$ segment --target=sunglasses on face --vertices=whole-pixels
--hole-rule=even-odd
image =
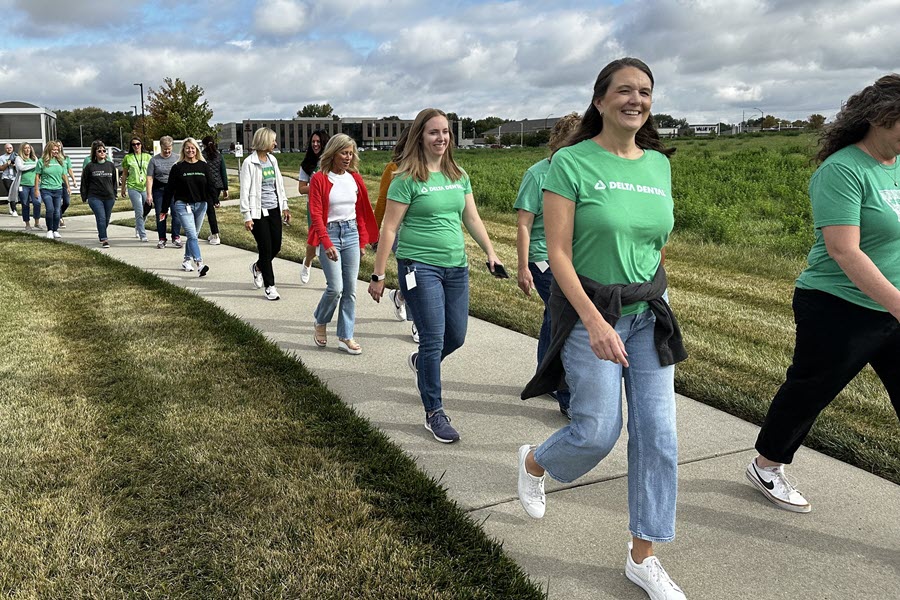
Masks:
[[[133,147],[140,146],[143,145],[139,142],[133,142],[131,145]]]
[[[97,148],[96,152],[97,150],[98,154],[99,152],[103,152],[105,153],[107,151],[106,148]]]

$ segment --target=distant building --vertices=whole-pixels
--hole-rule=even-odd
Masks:
[[[45,108],[30,103],[19,101],[0,102],[0,150],[6,142],[13,144],[15,150],[18,151],[19,145],[26,142],[30,144],[37,155],[41,155],[47,142],[57,138],[57,119],[55,113]]]
[[[533,133],[544,130],[551,130],[559,119],[559,117],[550,117],[542,119],[526,119],[504,123],[498,127],[480,133],[481,138],[475,142],[483,143],[483,138],[489,136],[493,136],[499,139],[500,135],[505,134],[516,134],[522,136],[525,134]]]
[[[692,124],[688,125],[689,129],[693,130],[695,135],[711,136],[715,136],[719,135],[719,123],[715,124]]]
[[[679,129],[677,128],[661,128],[657,128],[658,135],[662,138],[673,138],[677,136]]]
[[[233,150],[235,143],[243,143],[240,134],[242,131],[242,124],[235,122],[216,124],[218,143],[218,150],[225,151]]]
[[[235,125],[241,129],[234,134],[244,146],[245,152],[249,151],[254,133],[262,127],[267,127],[276,132],[276,145],[284,152],[305,152],[313,132],[317,130],[323,130],[332,136],[338,133],[344,133],[354,139],[360,148],[371,149],[393,147],[404,128],[412,124],[413,120],[389,120],[366,117],[353,117],[334,119],[329,117],[321,118],[308,118],[280,119],[249,119]],[[220,135],[220,146],[229,134]],[[224,124],[226,129],[233,124]]]

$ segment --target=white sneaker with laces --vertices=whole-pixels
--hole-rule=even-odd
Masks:
[[[311,273],[311,267],[306,265],[305,262],[301,264],[300,278],[301,284],[305,284],[309,282]]]
[[[630,541],[627,546],[628,550],[625,571],[626,577],[645,591],[652,600],[686,600],[686,596],[679,586],[674,582],[665,570],[656,556],[647,557],[639,564],[632,559],[632,545]]]
[[[413,321],[411,329],[411,333],[413,341],[417,344],[421,342],[420,341],[418,330],[414,322]]]
[[[192,260],[188,258],[186,258],[185,260],[184,258],[182,265],[182,269],[187,272],[189,272],[194,271],[194,266],[193,268]]]
[[[546,497],[544,489],[544,482],[545,476],[536,477],[527,472],[525,464],[527,455],[535,447],[530,445],[526,444],[520,447],[518,451],[518,495],[520,502],[528,515],[533,518],[539,519],[544,516],[546,505]]]
[[[748,466],[745,472],[747,478],[768,500],[778,507],[792,512],[807,513],[811,511],[811,506],[801,493],[786,479],[784,472],[784,466],[762,468],[758,466],[755,457]]]
[[[60,233],[58,231],[54,231],[53,233],[53,237],[56,239],[60,239],[62,237]]]
[[[203,277],[207,274],[209,270],[208,266],[204,264],[202,260],[195,261],[197,271],[199,272],[199,277]]]
[[[402,298],[402,296],[399,290],[390,290],[389,296],[393,303],[394,310],[396,319],[399,321],[405,321],[407,318],[405,301]]]
[[[264,292],[267,299],[271,301],[275,301],[280,299],[276,286],[270,286],[265,288]]]
[[[208,237],[208,243],[211,245],[220,245],[221,243],[219,234],[213,234]]]
[[[54,239],[54,236],[52,231],[48,230],[46,234],[46,238],[49,239]]]
[[[10,216],[14,217],[18,217],[19,216],[17,212],[14,208],[10,208],[9,212]]]
[[[254,286],[258,289],[262,289],[264,284],[262,272],[258,269],[256,261],[250,265],[251,275],[253,279]]]

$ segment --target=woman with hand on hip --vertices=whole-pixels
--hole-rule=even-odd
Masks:
[[[443,408],[441,380],[441,362],[464,344],[467,328],[469,289],[469,272],[463,225],[486,254],[491,272],[501,265],[478,213],[468,175],[455,162],[452,155],[453,140],[446,113],[429,107],[418,114],[410,128],[405,148],[387,195],[388,199],[369,292],[373,299],[379,302],[383,294],[387,259],[399,229],[399,242],[396,253],[400,286],[407,304],[411,308],[420,339],[419,349],[408,356],[408,365],[414,373],[425,411],[425,426],[440,443],[452,443],[460,439]]]
[[[258,289],[264,288],[265,298],[274,301],[280,299],[275,283],[272,262],[280,251],[282,243],[282,215],[285,223],[290,223],[291,216],[281,174],[277,160],[272,152],[275,147],[276,132],[268,128],[260,128],[255,133],[251,145],[253,150],[242,163],[240,177],[240,210],[246,229],[252,233],[256,241],[258,250],[258,260],[250,265],[254,286]]]
[[[792,363],[786,372],[786,379],[774,398],[754,446],[760,454],[747,466],[746,477],[776,507],[795,512],[810,512],[810,504],[784,476],[784,464],[790,464],[819,414],[868,363],[881,379],[896,412],[900,416],[900,206],[900,75],[891,73],[849,98],[832,123],[823,133],[817,160],[821,163],[808,184],[816,238],[808,256],[808,267],[797,277],[793,300],[797,336]]]
[[[673,540],[675,533],[678,458],[675,413],[674,364],[686,358],[678,325],[666,299],[667,284],[662,251],[674,225],[670,164],[650,116],[654,79],[647,65],[636,58],[621,58],[603,67],[596,81],[592,100],[577,130],[554,155],[543,183],[545,224],[549,260],[554,272],[550,303],[553,332],[550,347],[535,377],[522,392],[523,399],[558,389],[563,374],[570,391],[570,423],[536,447],[524,444],[518,451],[518,496],[529,517],[542,518],[546,502],[543,486],[545,471],[558,481],[571,482],[586,474],[611,452],[622,430],[622,380],[628,405],[628,500],[631,540],[627,545],[625,575],[654,599],[682,600],[685,596],[654,555],[654,543]]]
[[[319,168],[320,157],[329,139],[328,133],[323,130],[315,130],[310,137],[310,142],[300,168],[298,176],[298,192],[303,195],[309,195],[311,177]],[[310,278],[312,261],[318,251],[316,246],[307,244],[306,253],[304,260],[301,265],[301,284],[307,284]],[[307,198],[307,216],[308,232],[311,227],[311,217]]]
[[[328,140],[320,159],[320,169],[310,180],[309,207],[311,225],[307,244],[319,247],[319,259],[326,278],[326,288],[314,313],[315,323],[314,341],[318,347],[327,345],[326,326],[331,320],[338,305],[340,306],[337,331],[339,349],[353,355],[361,354],[361,347],[354,339],[356,289],[360,258],[367,244],[379,240],[373,212],[365,185],[358,172],[359,158],[355,141],[345,134],[337,134]]]

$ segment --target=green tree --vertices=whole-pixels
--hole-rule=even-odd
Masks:
[[[181,78],[165,78],[160,89],[150,89],[148,95],[146,134],[152,139],[157,139],[165,134],[177,139],[183,139],[187,137],[199,138],[216,133],[210,122],[214,114],[206,100],[201,100],[204,94],[203,88],[197,85],[188,86]],[[135,134],[143,134],[141,130]],[[146,145],[150,140],[145,140]]]
[[[493,129],[504,123],[510,122],[510,120],[492,116],[475,121],[475,127],[478,132],[484,132],[488,130]]]
[[[297,113],[297,118],[324,118],[333,116],[333,108],[329,103],[321,104],[316,104],[312,103],[304,106]]]
[[[549,143],[550,131],[546,129],[542,129],[531,133],[525,133],[523,141],[523,145],[529,147],[536,147]]]
[[[762,122],[762,128],[767,129],[775,128],[778,123],[778,119],[772,115],[766,115]]]
[[[507,146],[518,144],[520,140],[520,132],[514,133],[502,133],[500,137],[500,141],[502,145]]]
[[[809,128],[816,130],[823,128],[826,120],[825,116],[816,113],[811,115],[807,119]]]
[[[462,120],[462,125],[463,129],[464,137],[477,137],[477,133],[475,130],[476,126],[474,120],[468,117],[464,117]]]
[[[495,135],[486,135],[484,138],[485,143],[490,145],[495,144],[497,143],[497,139]]]
[[[99,139],[108,145],[119,146],[121,137],[130,136],[135,120],[130,112],[109,112],[97,107],[85,107],[68,110],[58,109],[54,111],[57,115],[57,135],[66,147],[77,147],[81,145],[83,140],[84,146],[89,146],[94,140]]]
[[[654,124],[659,128],[680,128],[688,125],[688,121],[684,118],[678,119],[666,113],[653,114]]]

